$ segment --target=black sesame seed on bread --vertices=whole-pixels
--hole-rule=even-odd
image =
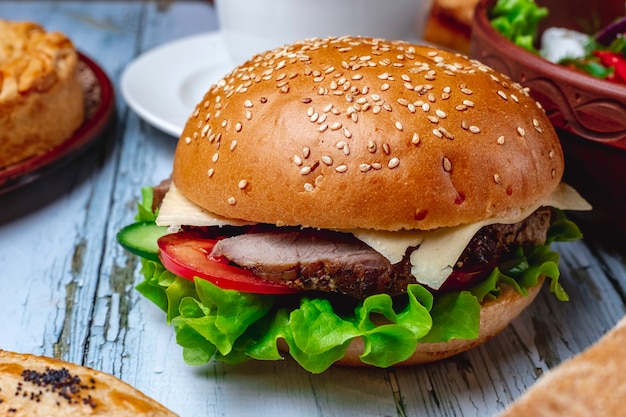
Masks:
[[[129,416],[173,417],[177,415],[160,404],[126,383],[111,375],[85,367],[47,357],[16,353],[0,350],[0,416],[29,417],[117,416],[122,417]]]

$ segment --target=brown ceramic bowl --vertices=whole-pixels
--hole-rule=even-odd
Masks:
[[[607,225],[611,226],[610,232],[619,231],[626,236],[626,86],[602,80],[550,62],[513,44],[498,33],[490,24],[488,14],[496,0],[480,0],[475,11],[471,39],[473,57],[507,75],[530,89],[530,94],[541,103],[560,136],[565,154],[566,167],[564,180],[575,187],[594,207],[593,212],[575,215],[583,222],[583,231],[605,233]],[[624,0],[604,0],[600,2],[585,0],[536,0],[537,5],[549,8],[549,15],[541,24],[540,30],[553,26],[564,27],[581,31],[593,16],[600,28],[624,13]]]

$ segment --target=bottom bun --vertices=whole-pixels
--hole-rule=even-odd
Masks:
[[[128,417],[133,416],[172,417],[176,415],[154,400],[114,376],[75,364],[47,357],[16,353],[0,350],[0,416],[9,416],[47,417],[56,416],[111,416]]]
[[[538,284],[528,290],[528,295],[524,296],[520,294],[511,287],[504,285],[502,293],[497,299],[484,302],[481,306],[480,325],[479,336],[475,339],[470,340],[454,339],[448,342],[418,344],[417,348],[413,355],[395,366],[402,366],[422,364],[436,361],[456,355],[482,344],[500,332],[525,309],[531,304],[538,294],[544,281],[544,277],[540,277]],[[369,366],[361,362],[359,357],[363,352],[363,340],[359,338],[354,340],[348,348],[346,355],[334,364],[345,366]]]

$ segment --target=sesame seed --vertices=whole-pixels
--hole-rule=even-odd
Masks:
[[[348,168],[347,165],[343,164],[341,165],[340,165],[335,168],[336,172],[342,173],[347,171]]]
[[[449,172],[451,171],[452,167],[450,160],[448,158],[444,157],[442,162],[444,171]]]
[[[467,95],[469,95],[473,94],[473,91],[467,88],[463,88],[462,87],[461,92]]]
[[[396,101],[401,105],[403,106],[407,106],[411,103],[410,102],[408,99],[404,98],[400,98]]]
[[[423,103],[421,107],[424,112],[428,112],[430,109],[430,105],[427,103]]]
[[[236,198],[231,196],[231,197],[228,198],[228,204],[233,205],[237,204],[236,203]]]
[[[497,93],[502,99],[506,100],[508,99],[507,94],[500,90],[498,90]]]
[[[330,127],[330,129],[334,131],[340,129],[342,127],[342,123],[340,122],[334,122]]]
[[[432,132],[435,136],[439,138],[443,138],[443,136],[442,132],[438,129],[433,129]]]
[[[346,138],[350,138],[352,137],[352,133],[351,132],[348,128],[344,128],[343,131],[343,133]]]
[[[430,115],[426,117],[428,118],[428,120],[432,123],[436,124],[440,121],[439,120],[436,116]]]
[[[403,131],[403,126],[401,122],[397,121],[396,120],[395,125],[396,129],[400,131]]]
[[[327,130],[329,126],[327,125],[329,124],[324,123],[319,126],[318,131],[322,133],[323,132]]]
[[[390,159],[388,163],[388,168],[392,169],[397,167],[400,163],[400,162],[399,158],[395,157],[394,157]]]
[[[253,106],[253,104],[251,100],[247,99],[244,103],[244,107],[248,108],[252,108]]]
[[[411,140],[411,143],[415,145],[419,144],[420,140],[419,134],[418,133],[414,133]]]
[[[359,165],[359,170],[362,172],[367,172],[372,169],[371,165],[369,164],[364,163]]]
[[[503,136],[499,136],[497,139],[497,143],[501,145],[505,143],[505,137]]]
[[[294,155],[293,159],[294,163],[298,166],[300,166],[304,163],[303,162],[302,158],[298,155]]]
[[[479,127],[472,125],[473,126],[469,126],[469,131],[472,133],[476,134],[481,132],[481,129]]]
[[[237,132],[241,132],[242,128],[242,124],[239,122],[237,122],[235,126],[236,133]]]
[[[211,177],[213,176],[215,171],[214,168],[210,168],[207,172],[207,174],[210,178]]]
[[[301,168],[300,173],[302,175],[308,175],[311,171],[311,167],[309,166],[305,166]]]
[[[386,155],[389,155],[391,151],[390,147],[388,143],[385,143],[382,145],[383,151]]]
[[[238,188],[243,190],[244,189],[247,187],[248,183],[248,181],[244,179],[242,180],[240,180],[238,184]]]
[[[384,91],[388,90],[390,87],[391,86],[387,83],[385,83],[381,85],[381,90]]]
[[[516,129],[518,133],[521,137],[524,137],[525,135],[525,130],[523,128],[519,127],[516,128],[518,129]]]
[[[438,108],[435,112],[438,117],[442,119],[446,118],[447,116],[447,114],[443,111],[439,109]]]
[[[493,179],[496,184],[500,184],[501,183],[501,179],[499,175],[500,174],[495,173],[493,176]]]
[[[327,165],[327,166],[331,166],[333,163],[333,158],[328,155],[323,155],[321,159],[323,163]]]
[[[237,146],[238,142],[235,140],[233,140],[230,145],[230,150],[233,151],[234,151]]]
[[[462,101],[462,104],[468,107],[474,107],[475,105],[476,104],[472,101],[467,99]]]
[[[307,192],[313,192],[314,190],[314,186],[308,182],[304,184],[304,190]]]
[[[438,130],[442,133],[444,137],[450,140],[452,140],[454,139],[454,135],[448,131],[444,128],[443,127],[439,127]]]
[[[187,136],[186,138],[185,136],[185,140],[186,144],[190,144],[192,140],[191,137]]]
[[[553,169],[551,171],[551,176],[553,179],[556,175],[556,171],[557,170]]]
[[[555,155],[555,152],[552,150],[551,150],[548,155],[550,159],[553,159]]]
[[[215,163],[217,162],[219,158],[219,154],[217,152],[213,154],[212,158],[212,162]]]

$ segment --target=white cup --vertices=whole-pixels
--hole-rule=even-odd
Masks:
[[[375,37],[390,40],[402,40],[415,41],[421,39],[425,25],[433,0],[215,0],[220,28],[226,46],[235,64],[240,64],[257,53],[307,38],[350,35]]]

